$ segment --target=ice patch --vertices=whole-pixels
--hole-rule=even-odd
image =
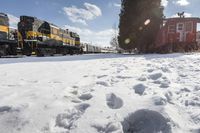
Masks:
[[[115,95],[114,93],[110,93],[112,94],[107,94],[106,97],[107,105],[112,109],[118,109],[122,107],[123,105],[123,100]]]
[[[171,128],[169,124],[169,120],[164,117],[159,113],[155,111],[148,110],[142,109],[144,110],[139,110],[125,118],[123,122],[122,121],[123,129],[124,133],[171,133]]]

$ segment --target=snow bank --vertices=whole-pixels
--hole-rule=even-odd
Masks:
[[[129,55],[102,54],[98,55],[67,56],[63,57],[48,57],[40,58],[32,57],[13,59],[0,59],[0,132],[3,133],[134,133],[200,133],[200,54],[180,54],[158,55]]]

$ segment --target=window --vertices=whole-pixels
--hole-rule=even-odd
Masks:
[[[4,17],[0,17],[0,25],[6,26],[10,25],[8,23],[8,19]]]
[[[58,29],[54,28],[52,28],[52,32],[54,35],[58,35],[59,31],[58,33]]]
[[[187,32],[192,32],[192,24],[193,26],[192,22],[187,22],[185,26],[186,33]]]
[[[173,33],[175,32],[175,25],[169,25],[168,30],[168,32]]]
[[[178,24],[178,31],[182,31],[183,30],[183,26],[185,25],[182,24]]]

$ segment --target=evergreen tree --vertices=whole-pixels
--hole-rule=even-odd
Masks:
[[[140,52],[146,53],[149,52],[153,52],[152,50],[154,46],[154,44],[157,34],[160,29],[160,26],[162,22],[163,13],[163,9],[161,7],[161,0],[122,0],[122,7],[120,16],[119,35],[118,39],[119,41],[119,45],[122,49],[129,50],[137,48]]]

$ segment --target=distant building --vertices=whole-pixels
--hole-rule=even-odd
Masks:
[[[196,39],[199,45],[200,43],[200,31],[198,31],[196,35]]]

